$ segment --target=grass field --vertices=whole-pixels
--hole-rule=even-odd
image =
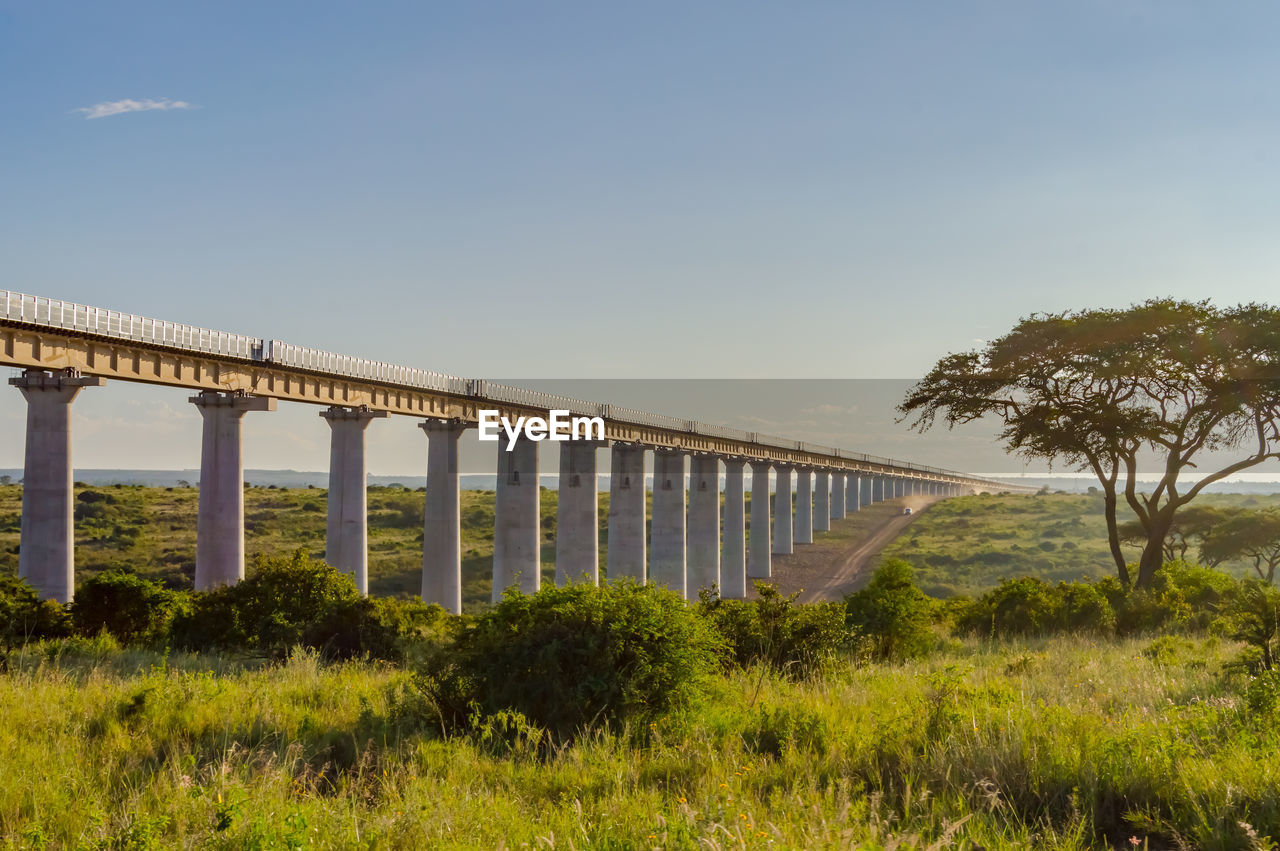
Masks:
[[[227,660],[118,651],[109,640],[60,642],[27,649],[0,683],[0,832],[10,847],[133,848],[168,846],[243,848],[850,848],[1063,848],[1137,847],[1270,848],[1261,836],[1280,836],[1280,731],[1274,700],[1259,709],[1245,678],[1223,670],[1237,648],[1213,638],[1121,641],[1061,640],[999,645],[950,640],[928,661],[899,665],[841,666],[822,680],[792,684],[755,670],[724,677],[703,706],[650,730],[635,743],[601,733],[542,757],[517,742],[500,747],[475,735],[443,740],[416,725],[403,671],[354,663],[329,668],[304,655],[278,667],[242,667]]]
[[[1115,575],[1115,568],[1108,549],[1102,498],[1096,495],[1047,494],[1034,496],[987,495],[949,499],[934,504],[882,553],[884,558],[899,557],[914,565],[921,588],[933,596],[973,595],[997,584],[1002,578],[1029,575],[1056,582]],[[1253,509],[1280,506],[1280,495],[1208,494],[1198,498],[1194,504]],[[1236,575],[1253,574],[1250,564],[1228,562],[1221,568]],[[1125,549],[1131,561],[1136,561],[1139,551],[1132,547]]]

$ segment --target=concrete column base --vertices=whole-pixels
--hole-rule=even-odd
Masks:
[[[815,472],[814,481],[814,502],[812,516],[813,532],[830,531],[831,509],[831,479],[829,471],[821,470]]]
[[[459,442],[468,425],[460,421],[428,420],[420,424],[428,439],[427,479],[425,492],[421,598],[428,604],[437,604],[454,614],[461,613],[460,479]]]
[[[367,552],[367,502],[365,444],[365,430],[373,418],[386,418],[388,412],[333,406],[319,413],[331,427],[331,444],[325,555],[327,563],[344,572],[351,574],[361,595],[368,595]]]
[[[794,522],[794,544],[813,544],[813,524],[812,487],[813,471],[809,468],[800,468],[797,472],[795,513]]]
[[[773,537],[772,554],[791,554],[794,550],[794,530],[792,488],[792,475],[794,468],[778,465],[775,488]]]
[[[702,590],[720,589],[720,519],[719,460],[715,455],[693,455],[690,467],[686,591],[689,598],[696,598]]]
[[[747,574],[750,579],[768,579],[771,575],[772,536],[771,531],[769,479],[771,464],[765,461],[752,461],[751,465],[752,475],[752,493],[750,539],[750,547],[748,557]]]
[[[642,584],[646,581],[646,494],[644,464],[645,450],[643,446],[614,443],[611,452],[610,499],[607,545],[607,570],[609,580],[629,580]]]
[[[658,449],[654,451],[654,471],[649,574],[650,582],[674,590],[686,599],[686,516],[685,454],[682,450]]]
[[[724,513],[720,570],[721,578],[721,595],[727,599],[744,599],[747,591],[746,568],[746,541],[744,459],[725,459],[725,470]]]
[[[40,598],[66,603],[74,597],[74,539],[73,476],[71,441],[71,404],[82,388],[102,386],[105,382],[99,377],[82,376],[70,370],[56,374],[38,370],[26,370],[22,376],[9,379],[9,383],[20,390],[27,402],[26,427],[18,573],[35,591]]]
[[[517,587],[525,594],[534,594],[540,589],[541,557],[540,491],[538,456],[538,442],[517,436],[512,449],[508,451],[509,440],[505,434],[500,434],[498,442],[497,481],[495,512],[492,601],[497,603],[509,587]]]
[[[248,411],[274,411],[276,399],[215,391],[204,391],[188,400],[196,405],[203,417],[201,468],[197,525],[197,547],[195,573],[195,589],[201,591],[237,583],[245,576],[244,538],[244,511],[242,443],[242,419]]]
[[[598,585],[599,554],[599,523],[597,466],[597,450],[606,444],[599,442],[579,440],[561,443],[558,488],[555,577],[556,584],[562,587],[572,582],[586,582]]]

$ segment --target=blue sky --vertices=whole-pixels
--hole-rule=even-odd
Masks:
[[[80,3],[0,1],[0,250],[4,287],[467,375],[554,377],[732,377],[897,378],[919,375],[941,355],[998,334],[1030,311],[1123,304],[1156,295],[1275,301],[1280,215],[1280,56],[1274,48],[1280,8],[1268,3],[1113,2],[841,3]],[[129,452],[184,466],[135,436],[152,408],[190,417],[180,394],[116,386],[76,402],[79,417],[99,420],[99,441],[76,449],[80,464],[105,467]],[[324,467],[325,451],[292,447],[288,434],[324,423],[309,410],[284,415],[245,452],[251,465]],[[5,465],[14,463],[22,408],[17,401],[0,416]],[[166,100],[188,106],[89,117],[96,105]]]

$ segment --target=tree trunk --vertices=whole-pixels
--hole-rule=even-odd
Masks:
[[[1138,577],[1135,587],[1144,589],[1153,587],[1156,574],[1164,562],[1164,543],[1172,523],[1172,511],[1151,513],[1148,531],[1148,539],[1140,558]]]
[[[1117,518],[1117,497],[1113,487],[1104,489],[1104,504],[1110,550],[1116,565],[1119,579],[1127,589],[1130,585],[1130,577],[1123,551],[1121,549]]]

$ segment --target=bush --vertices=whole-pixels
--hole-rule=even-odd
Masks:
[[[1243,641],[1260,654],[1260,665],[1263,670],[1270,671],[1275,667],[1277,638],[1280,633],[1280,590],[1255,578],[1249,578],[1240,583],[1238,594],[1234,595],[1220,617],[1214,624],[1215,629],[1235,640]]]
[[[92,637],[105,630],[123,644],[163,642],[168,636],[170,626],[175,615],[186,604],[186,595],[169,590],[154,582],[146,580],[134,574],[116,570],[90,577],[80,585],[71,608],[71,619],[78,634]]]
[[[872,658],[898,660],[924,655],[933,645],[934,637],[931,626],[933,602],[914,585],[913,570],[909,564],[899,559],[888,559],[878,568],[865,588],[847,597],[845,603],[847,625],[858,635],[869,643]]]
[[[1110,634],[1116,629],[1117,617],[1104,588],[1083,582],[1073,583],[1060,582],[1055,586],[1033,577],[1002,580],[1000,585],[973,601],[957,615],[956,626],[959,631],[985,635],[990,637],[1039,636],[1062,632],[1080,632]]]
[[[450,726],[474,726],[475,720],[511,709],[563,741],[598,723],[614,728],[647,723],[691,704],[701,693],[715,666],[719,642],[711,628],[677,595],[662,588],[623,582],[597,587],[583,584],[545,589],[531,596],[510,589],[497,605],[461,630],[443,661],[424,670],[444,723]]]
[[[842,650],[849,646],[850,635],[841,606],[833,603],[795,604],[795,595],[783,596],[774,585],[756,582],[758,600],[723,600],[705,591],[700,600],[699,613],[708,620],[723,640],[722,658],[732,665],[744,667],[760,662],[793,679],[807,677],[821,670]]]
[[[4,660],[6,667],[8,654],[14,649],[29,642],[49,638],[66,637],[71,631],[65,608],[53,601],[41,601],[32,587],[14,574],[0,576],[0,640],[3,644]]]
[[[172,630],[175,645],[193,650],[213,648],[241,651],[278,658],[285,656],[291,647],[303,643],[305,633],[328,616],[332,608],[358,601],[359,595],[351,577],[322,562],[310,559],[301,548],[290,557],[256,558],[253,575],[240,583],[193,595],[190,610],[175,617]]]
[[[348,659],[365,657],[399,663],[405,662],[415,647],[444,635],[449,625],[450,618],[443,608],[437,605],[428,605],[418,600],[401,600],[385,598],[360,598],[352,600],[342,600],[330,606],[319,619],[304,629],[300,643],[318,650],[326,659]]]

